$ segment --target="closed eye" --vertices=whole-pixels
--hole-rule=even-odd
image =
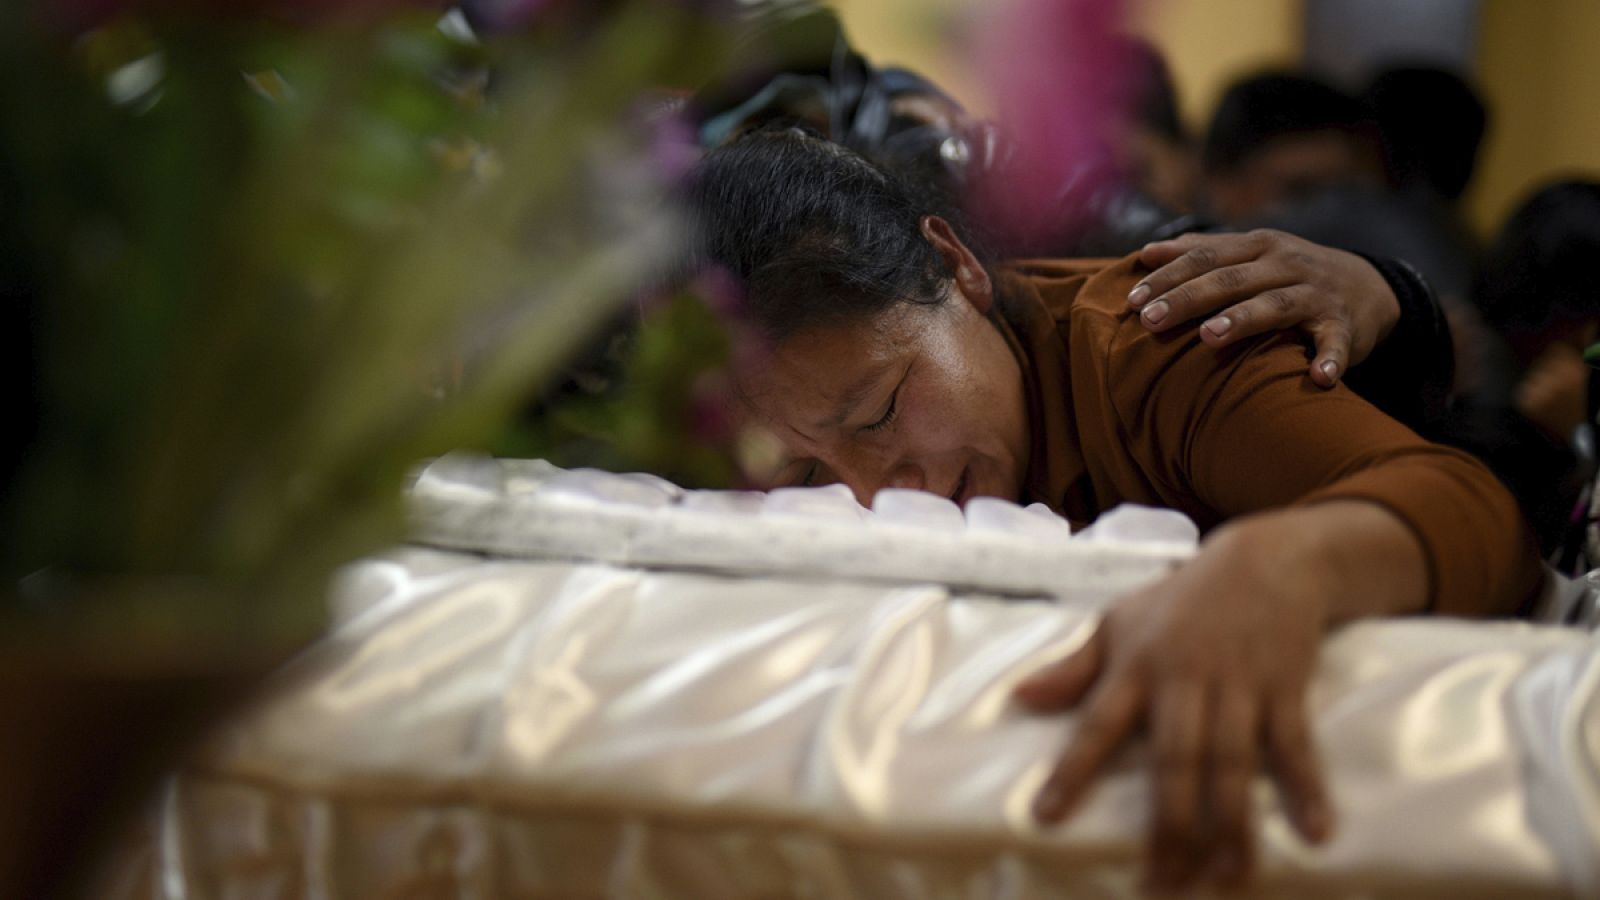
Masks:
[[[874,432],[888,427],[895,420],[897,413],[897,402],[899,389],[897,388],[891,396],[888,406],[884,414],[876,421],[861,428],[864,432]]]

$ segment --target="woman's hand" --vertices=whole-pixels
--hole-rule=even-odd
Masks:
[[[1398,322],[1401,308],[1391,288],[1374,267],[1355,254],[1330,248],[1278,231],[1258,230],[1242,234],[1192,234],[1146,246],[1140,253],[1141,262],[1155,270],[1130,292],[1129,305],[1141,310],[1140,321],[1153,331],[1164,331],[1201,317],[1200,337],[1216,348],[1269,331],[1298,327],[1311,337],[1317,350],[1310,371],[1314,382],[1331,388],[1350,367],[1361,362]]]
[[[1304,838],[1317,843],[1331,834],[1334,816],[1306,720],[1305,696],[1326,627],[1349,616],[1420,605],[1427,580],[1419,546],[1404,525],[1380,507],[1357,501],[1336,502],[1245,518],[1214,532],[1195,559],[1154,586],[1124,598],[1109,610],[1090,640],[1076,652],[1018,685],[1016,697],[1034,712],[1057,712],[1082,704],[1075,737],[1035,800],[1034,813],[1045,824],[1063,820],[1113,754],[1145,725],[1152,743],[1152,801],[1146,871],[1153,888],[1178,888],[1202,879],[1237,885],[1254,866],[1255,839],[1250,786],[1259,769],[1273,771],[1291,819]],[[1361,568],[1382,585],[1354,603],[1375,604],[1359,610],[1346,605],[1350,590],[1366,590]]]

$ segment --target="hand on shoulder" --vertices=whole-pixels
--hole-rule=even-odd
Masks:
[[[1140,262],[1154,270],[1130,291],[1129,304],[1140,311],[1140,322],[1153,331],[1166,331],[1201,318],[1200,335],[1206,343],[1220,348],[1248,337],[1294,327],[1308,334],[1316,348],[1310,377],[1323,387],[1332,387],[1351,367],[1360,363],[1400,320],[1399,300],[1377,269],[1359,255],[1316,244],[1280,231],[1262,229],[1240,234],[1191,234],[1145,246],[1139,254]]]

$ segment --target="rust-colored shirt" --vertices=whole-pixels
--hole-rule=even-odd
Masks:
[[[1202,343],[1194,327],[1153,334],[1139,324],[1125,297],[1144,271],[1132,257],[1122,260],[1029,261],[1010,265],[998,275],[1006,336],[1023,367],[1032,435],[1023,500],[1042,502],[1079,524],[1124,501],[1184,511],[1204,530],[1234,516],[1270,508],[1341,498],[1374,501],[1395,514],[1416,533],[1429,565],[1430,609],[1449,614],[1511,614],[1537,591],[1542,576],[1536,551],[1513,497],[1485,467],[1462,452],[1425,441],[1344,387],[1323,390],[1308,379],[1306,349],[1293,334],[1250,340],[1219,351]]]

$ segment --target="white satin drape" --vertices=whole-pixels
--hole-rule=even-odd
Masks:
[[[1127,751],[1066,827],[1042,832],[1027,817],[1028,801],[1073,723],[1021,715],[1007,699],[1017,679],[1083,640],[1107,594],[1093,576],[1051,602],[1007,600],[931,582],[667,570],[581,561],[512,560],[413,547],[353,566],[339,581],[340,628],[283,673],[272,696],[228,727],[170,782],[150,828],[122,859],[113,894],[120,897],[357,898],[1069,898],[1134,896],[1147,796],[1141,749]],[[1329,637],[1311,697],[1315,726],[1341,820],[1335,840],[1311,849],[1294,838],[1265,780],[1256,789],[1263,848],[1258,896],[1364,897],[1600,896],[1600,643],[1584,631],[1508,623],[1408,620],[1353,625]],[[1166,550],[1146,557],[1145,578],[1166,570]]]

